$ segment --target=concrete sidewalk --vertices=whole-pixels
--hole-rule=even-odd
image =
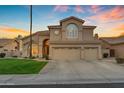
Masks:
[[[72,61],[74,62],[66,61],[55,61],[49,62],[46,66],[39,74],[27,75],[0,75],[0,85],[18,85],[41,84],[79,84],[96,83],[124,83],[124,66],[119,65],[114,62],[114,60],[110,60],[106,59],[108,60],[95,61],[91,62],[81,61]]]

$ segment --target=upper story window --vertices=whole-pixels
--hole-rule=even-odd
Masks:
[[[78,26],[76,24],[70,23],[72,24],[67,25],[66,30],[66,34],[67,38],[73,38],[71,39],[75,38],[78,38]]]

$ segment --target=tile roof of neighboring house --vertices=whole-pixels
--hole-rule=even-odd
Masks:
[[[124,36],[120,36],[122,37],[107,37],[99,38],[102,40],[110,44],[114,45],[115,43],[115,45],[118,44],[124,44]]]
[[[14,41],[14,39],[7,39],[3,38],[1,39],[0,40],[0,46],[4,46]]]
[[[32,34],[32,36],[34,36],[38,34],[38,35],[43,36],[49,36],[49,30],[44,30],[46,31],[39,31]],[[22,39],[22,40],[26,39],[30,37],[30,36],[30,35],[23,38]]]

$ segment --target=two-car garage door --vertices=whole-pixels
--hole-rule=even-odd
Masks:
[[[53,59],[60,60],[79,60],[80,58],[80,48],[54,48],[53,51]]]
[[[81,48],[53,48],[53,59],[58,60],[78,60],[82,59],[87,60],[97,60],[98,58],[98,48],[96,47],[85,47],[83,51],[82,49],[81,51]],[[83,53],[82,55],[82,50],[83,52]]]

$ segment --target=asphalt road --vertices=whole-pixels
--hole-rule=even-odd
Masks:
[[[0,88],[124,88],[124,83],[97,83],[95,84],[56,84],[42,85],[43,84],[35,85],[0,85]]]

